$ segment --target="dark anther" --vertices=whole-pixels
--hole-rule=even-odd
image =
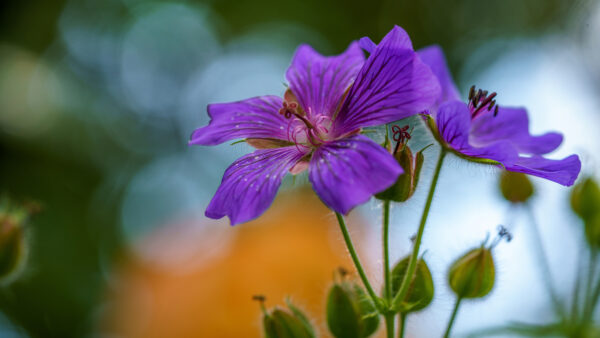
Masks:
[[[266,296],[259,294],[252,296],[252,300],[259,301],[257,302],[264,303],[266,300]]]
[[[475,88],[476,88],[474,84],[470,89],[469,94],[468,100],[470,101],[472,100],[475,93]]]
[[[471,111],[471,117],[474,118],[482,111],[485,109],[490,112],[494,107],[494,116],[497,116],[498,107],[494,99],[497,95],[497,93],[493,92],[488,95],[489,91],[480,89],[476,91],[474,86],[472,86],[469,95],[469,107]]]
[[[399,148],[400,143],[401,144],[405,144],[411,138],[412,128],[410,132],[408,130],[409,126],[407,125],[401,128],[396,125],[391,126],[392,132],[392,137],[396,144],[394,151],[394,155],[396,153]]]

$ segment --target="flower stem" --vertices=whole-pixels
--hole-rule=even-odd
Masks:
[[[541,271],[543,275],[544,283],[550,296],[553,306],[558,315],[564,316],[564,312],[556,293],[554,286],[551,272],[543,244],[542,239],[533,210],[530,204],[526,204],[525,208],[529,217],[531,225],[530,227],[532,230],[536,244],[537,253]]]
[[[376,308],[381,312],[382,310],[380,301],[369,282],[367,277],[361,264],[351,239],[346,225],[343,217],[339,212],[335,212],[338,222],[346,244],[348,250],[359,275],[364,285]]]
[[[408,267],[399,290],[392,302],[393,308],[398,308],[400,304],[404,299],[409,288],[410,282],[412,281],[416,266],[417,259],[424,230],[428,215],[432,202],[445,155],[446,155],[446,151],[443,147],[440,152],[427,198],[425,206],[421,218],[420,223]]]
[[[406,319],[406,318],[408,314],[401,313],[399,314],[400,324],[400,328],[398,337],[401,338],[403,338],[405,333]]]
[[[387,306],[389,307],[392,296],[391,277],[390,273],[389,254],[389,229],[390,207],[390,201],[386,199],[383,203],[383,225],[382,229],[383,243],[383,265],[384,275],[384,294]],[[386,329],[388,338],[393,338],[394,332],[395,317],[393,312],[385,314]]]
[[[451,317],[449,321],[448,326],[444,335],[445,338],[449,337],[452,327],[455,321],[456,316],[458,312],[459,307],[462,299],[461,297],[457,297],[457,298]]]

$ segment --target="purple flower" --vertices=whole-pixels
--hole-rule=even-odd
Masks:
[[[236,160],[226,171],[221,184],[206,210],[206,216],[215,219],[228,215],[232,224],[246,222],[262,214],[272,202],[284,176],[289,172],[296,174],[308,169],[308,177],[320,199],[332,209],[345,214],[357,205],[365,202],[374,194],[389,187],[403,171],[393,157],[383,148],[360,133],[361,128],[388,123],[413,115],[429,107],[439,95],[439,86],[432,72],[417,56],[406,33],[398,26],[388,33],[366,61],[358,43],[352,43],[345,52],[337,56],[323,57],[306,44],[299,47],[286,74],[290,86],[282,98],[275,96],[263,96],[232,103],[210,104],[207,109],[211,120],[208,126],[197,129],[192,135],[189,144],[214,145],[242,137],[257,150]]]
[[[446,64],[442,50],[437,46],[431,46],[417,51],[423,62],[429,65],[440,82],[441,94],[435,106],[430,112],[434,119],[429,121],[432,130],[443,146],[460,156],[474,161],[492,163],[500,165],[509,171],[525,173],[547,179],[566,186],[572,186],[581,169],[581,163],[577,155],[572,155],[560,160],[547,159],[541,156],[556,149],[562,142],[562,134],[552,132],[537,136],[530,135],[528,115],[525,108],[515,108],[498,106],[495,101],[496,93],[489,93],[472,87],[469,96],[468,103],[461,102],[460,97]]]

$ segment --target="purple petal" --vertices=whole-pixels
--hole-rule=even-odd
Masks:
[[[325,57],[318,53],[308,45],[302,45],[297,50],[290,66],[286,73],[286,77],[290,84],[290,88],[297,98],[301,106],[309,115],[322,114],[330,116],[334,114],[345,92],[352,83],[364,63],[364,55],[358,44],[354,41],[345,52],[337,56]]]
[[[577,155],[572,155],[561,160],[546,159],[540,156],[524,157],[519,157],[515,164],[506,166],[506,169],[510,171],[519,172],[536,176],[547,179],[565,186],[571,186],[577,178],[581,169],[581,163]]]
[[[423,63],[413,50],[407,35],[401,28],[395,27],[391,32],[387,34],[369,57],[358,75],[345,100],[335,121],[336,134],[342,135],[362,127],[377,125],[396,121],[421,112],[430,107],[439,95],[440,91],[438,82],[428,66]]]
[[[498,113],[494,118],[493,112],[483,112],[475,118],[472,124],[471,135],[474,141],[483,144],[488,144],[503,139],[511,141],[520,153],[541,155],[548,153],[556,149],[561,143],[563,138],[561,134],[553,132],[544,134],[539,136],[532,136],[529,132],[529,122],[526,109],[522,108],[508,108],[500,107]]]
[[[338,140],[319,147],[313,154],[309,168],[309,178],[315,191],[325,204],[335,211],[346,214],[354,207],[369,200],[372,195],[388,188],[403,171],[399,164],[385,149],[363,135],[356,135],[347,138]]]
[[[232,225],[249,221],[261,215],[272,203],[283,178],[291,167],[295,165],[305,154],[298,151],[295,146],[281,148],[257,150],[236,160],[225,172],[221,184],[207,208],[205,213],[207,217],[217,219],[228,216]]]
[[[211,118],[209,125],[195,130],[192,135],[189,144],[210,145],[216,145],[231,140],[241,138],[272,138],[284,140],[288,140],[287,131],[288,121],[278,112],[282,105],[282,99],[276,96],[263,96],[230,103],[210,104],[207,108],[208,113]]]
[[[370,54],[374,51],[377,45],[368,37],[364,37],[359,40],[359,46],[364,50]]]
[[[436,45],[432,45],[418,50],[417,53],[423,62],[430,67],[433,73],[438,80],[441,88],[441,94],[437,101],[437,105],[450,100],[460,100],[460,95],[453,80],[442,49]]]
[[[382,41],[382,44],[386,38],[390,40],[396,48],[413,50],[412,43],[408,34],[405,30],[398,26],[394,26],[394,27],[386,36]],[[377,46],[369,37],[364,37],[359,40],[360,47],[369,53],[373,53],[373,52]]]
[[[436,121],[439,133],[446,143],[459,153],[472,157],[495,160],[504,164],[511,163],[517,159],[518,153],[514,147],[510,142],[500,140],[489,144],[481,145],[470,143],[469,134],[471,126],[471,116],[466,104],[459,101],[451,101],[441,105],[438,112]]]

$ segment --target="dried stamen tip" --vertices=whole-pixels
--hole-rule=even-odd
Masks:
[[[498,244],[504,239],[507,243],[511,241],[513,237],[511,233],[509,232],[507,228],[502,225],[499,225],[497,229],[498,229],[498,234],[495,239],[494,239],[490,245],[490,249],[493,248]]]
[[[252,300],[257,301],[261,303],[264,303],[266,300],[266,296],[265,296],[261,294],[257,294],[252,296]]]
[[[346,277],[349,273],[349,272],[346,268],[339,266],[341,267],[338,267],[337,271],[339,275],[342,279]]]
[[[393,153],[395,154],[398,150],[400,144],[404,144],[403,145],[407,143],[407,141],[411,139],[411,134],[414,128],[414,126],[409,132],[408,130],[409,126],[407,125],[401,128],[397,125],[394,125],[391,127],[392,131],[392,137],[395,142],[397,142]]]

